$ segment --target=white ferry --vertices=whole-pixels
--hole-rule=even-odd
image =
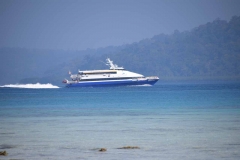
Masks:
[[[95,87],[100,86],[100,87],[109,86],[113,86],[134,85],[154,85],[159,79],[157,76],[145,77],[143,75],[125,70],[123,67],[119,67],[115,64],[108,57],[106,60],[106,64],[111,68],[107,70],[96,70],[82,71],[78,71],[78,73],[73,75],[69,72],[71,80],[64,79],[63,83],[66,83],[66,87]]]

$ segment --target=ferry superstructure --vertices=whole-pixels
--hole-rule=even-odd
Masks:
[[[111,86],[132,85],[154,85],[159,79],[157,76],[145,77],[143,75],[125,70],[123,67],[119,67],[115,64],[108,58],[106,59],[106,63],[110,68],[107,70],[94,70],[82,71],[78,71],[78,73],[73,75],[69,72],[71,80],[66,79],[62,82],[66,84],[66,87],[93,87],[98,86],[102,87],[107,86]]]

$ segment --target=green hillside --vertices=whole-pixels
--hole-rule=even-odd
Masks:
[[[115,61],[118,65],[123,66],[127,69],[148,75],[157,75],[162,79],[171,80],[196,79],[194,80],[215,79],[232,80],[240,78],[240,17],[235,16],[228,22],[217,19],[204,25],[195,28],[190,31],[184,32],[174,31],[173,35],[165,35],[163,34],[157,35],[150,39],[146,39],[139,42],[128,45],[114,53],[103,54],[99,58],[94,55],[90,56],[80,57],[71,61],[73,71],[77,71],[77,69],[89,69],[104,68],[104,64],[100,63],[99,60],[104,60],[108,57]]]
[[[90,49],[83,51],[66,51],[32,50],[15,48],[15,49],[4,48],[0,49],[1,62],[0,67],[0,73],[5,77],[0,81],[1,85],[9,82],[13,83],[12,79],[16,82],[27,83],[34,82],[60,84],[63,78],[68,78],[68,71],[77,72],[77,70],[104,69],[109,68],[102,63],[108,57],[120,66],[122,66],[128,70],[134,71],[149,76],[154,75],[158,76],[163,80],[215,80],[236,80],[240,79],[240,16],[234,16],[229,22],[219,19],[197,27],[190,31],[180,32],[176,30],[171,35],[159,34],[149,39],[145,39],[135,43],[116,47],[109,47],[97,49]]]

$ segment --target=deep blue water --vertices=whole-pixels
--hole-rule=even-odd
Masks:
[[[0,151],[5,150],[10,154],[5,159],[135,159],[167,159],[171,160],[176,159],[240,159],[240,84],[232,83],[230,84],[170,84],[139,87],[77,88],[41,89],[30,89],[0,88]],[[138,146],[140,149],[127,150],[117,149],[124,146]],[[98,152],[98,148],[107,148],[107,152],[102,153]]]

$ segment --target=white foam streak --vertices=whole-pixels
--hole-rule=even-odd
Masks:
[[[35,83],[37,84],[12,84],[0,86],[0,87],[7,88],[24,88],[33,89],[37,89],[52,88],[60,88],[57,86],[55,86],[49,83],[45,84]]]
[[[143,84],[141,85],[130,85],[130,87],[149,87],[154,85],[147,84]]]

